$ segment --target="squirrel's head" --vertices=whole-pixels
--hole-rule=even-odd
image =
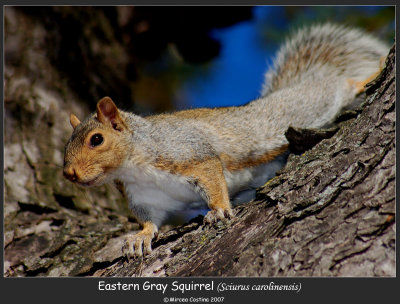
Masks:
[[[97,106],[96,113],[86,119],[82,122],[73,114],[70,115],[70,123],[74,129],[70,139],[65,146],[64,165],[63,173],[66,178],[83,186],[89,186],[100,185],[108,181],[115,169],[119,168],[124,159],[127,149],[126,145],[128,128],[118,109],[112,100],[108,97],[104,97],[98,102]]]

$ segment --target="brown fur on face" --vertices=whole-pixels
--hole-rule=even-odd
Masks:
[[[88,119],[85,123],[81,123],[75,115],[71,114],[70,121],[74,129],[72,136],[65,149],[64,170],[64,176],[70,180],[84,186],[100,185],[107,181],[108,173],[120,167],[127,153],[131,147],[126,142],[126,135],[123,133],[127,132],[126,124],[120,116],[117,108],[110,98],[106,97],[98,102],[96,115]],[[93,145],[92,138],[95,134],[102,138],[101,144]]]
[[[79,146],[70,145],[65,148],[70,150],[70,152],[65,154],[65,161],[64,172],[66,176],[73,174],[75,174],[77,183],[85,186],[100,185],[105,182],[106,177],[106,173],[121,166],[126,151],[124,146],[118,137],[117,131],[110,129],[96,128],[87,133],[83,142],[81,142]],[[103,143],[94,147],[91,144],[91,137],[96,134],[100,134],[103,138]]]

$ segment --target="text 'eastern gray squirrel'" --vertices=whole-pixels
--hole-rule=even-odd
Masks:
[[[74,131],[65,148],[64,175],[72,182],[85,186],[93,186],[115,181],[122,185],[131,210],[143,228],[140,232],[128,236],[123,249],[128,257],[151,253],[151,243],[164,219],[171,213],[188,208],[194,203],[202,201],[211,209],[203,219],[207,224],[222,220],[229,220],[233,215],[230,199],[247,190],[264,184],[284,163],[284,155],[288,153],[288,142],[284,135],[289,126],[304,128],[318,128],[332,121],[342,108],[350,104],[358,94],[364,91],[365,84],[374,79],[380,71],[383,57],[387,55],[389,48],[381,41],[362,31],[329,24],[302,29],[289,38],[278,51],[274,65],[266,74],[261,97],[243,106],[208,109],[204,108],[181,111],[173,113],[142,117],[118,109],[109,97],[104,97],[98,102],[96,112],[81,122],[75,115],[71,114],[70,121]]]

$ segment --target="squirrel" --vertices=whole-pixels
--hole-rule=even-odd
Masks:
[[[212,224],[220,220],[228,221],[234,216],[231,201],[234,196],[262,185],[282,167],[288,154],[288,142],[284,134],[289,126],[304,128],[319,128],[333,121],[340,111],[354,100],[356,96],[365,90],[365,85],[376,77],[382,69],[382,62],[389,49],[383,42],[360,30],[331,24],[323,24],[301,29],[288,38],[278,51],[273,66],[265,73],[265,83],[260,97],[242,106],[192,109],[144,117],[120,110],[108,96],[98,101],[96,111],[82,122],[73,114],[69,115],[73,133],[65,147],[64,176],[71,181],[83,186],[95,186],[110,182],[120,183],[130,208],[142,228],[140,232],[128,235],[122,249],[127,258],[151,253],[151,241],[157,234],[158,228],[170,213],[186,209],[197,202],[205,202],[210,209],[203,219],[206,224]]]

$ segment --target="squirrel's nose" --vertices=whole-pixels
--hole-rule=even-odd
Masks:
[[[78,178],[78,177],[74,168],[70,167],[65,167],[63,171],[64,177],[71,181],[71,182],[75,182]]]

